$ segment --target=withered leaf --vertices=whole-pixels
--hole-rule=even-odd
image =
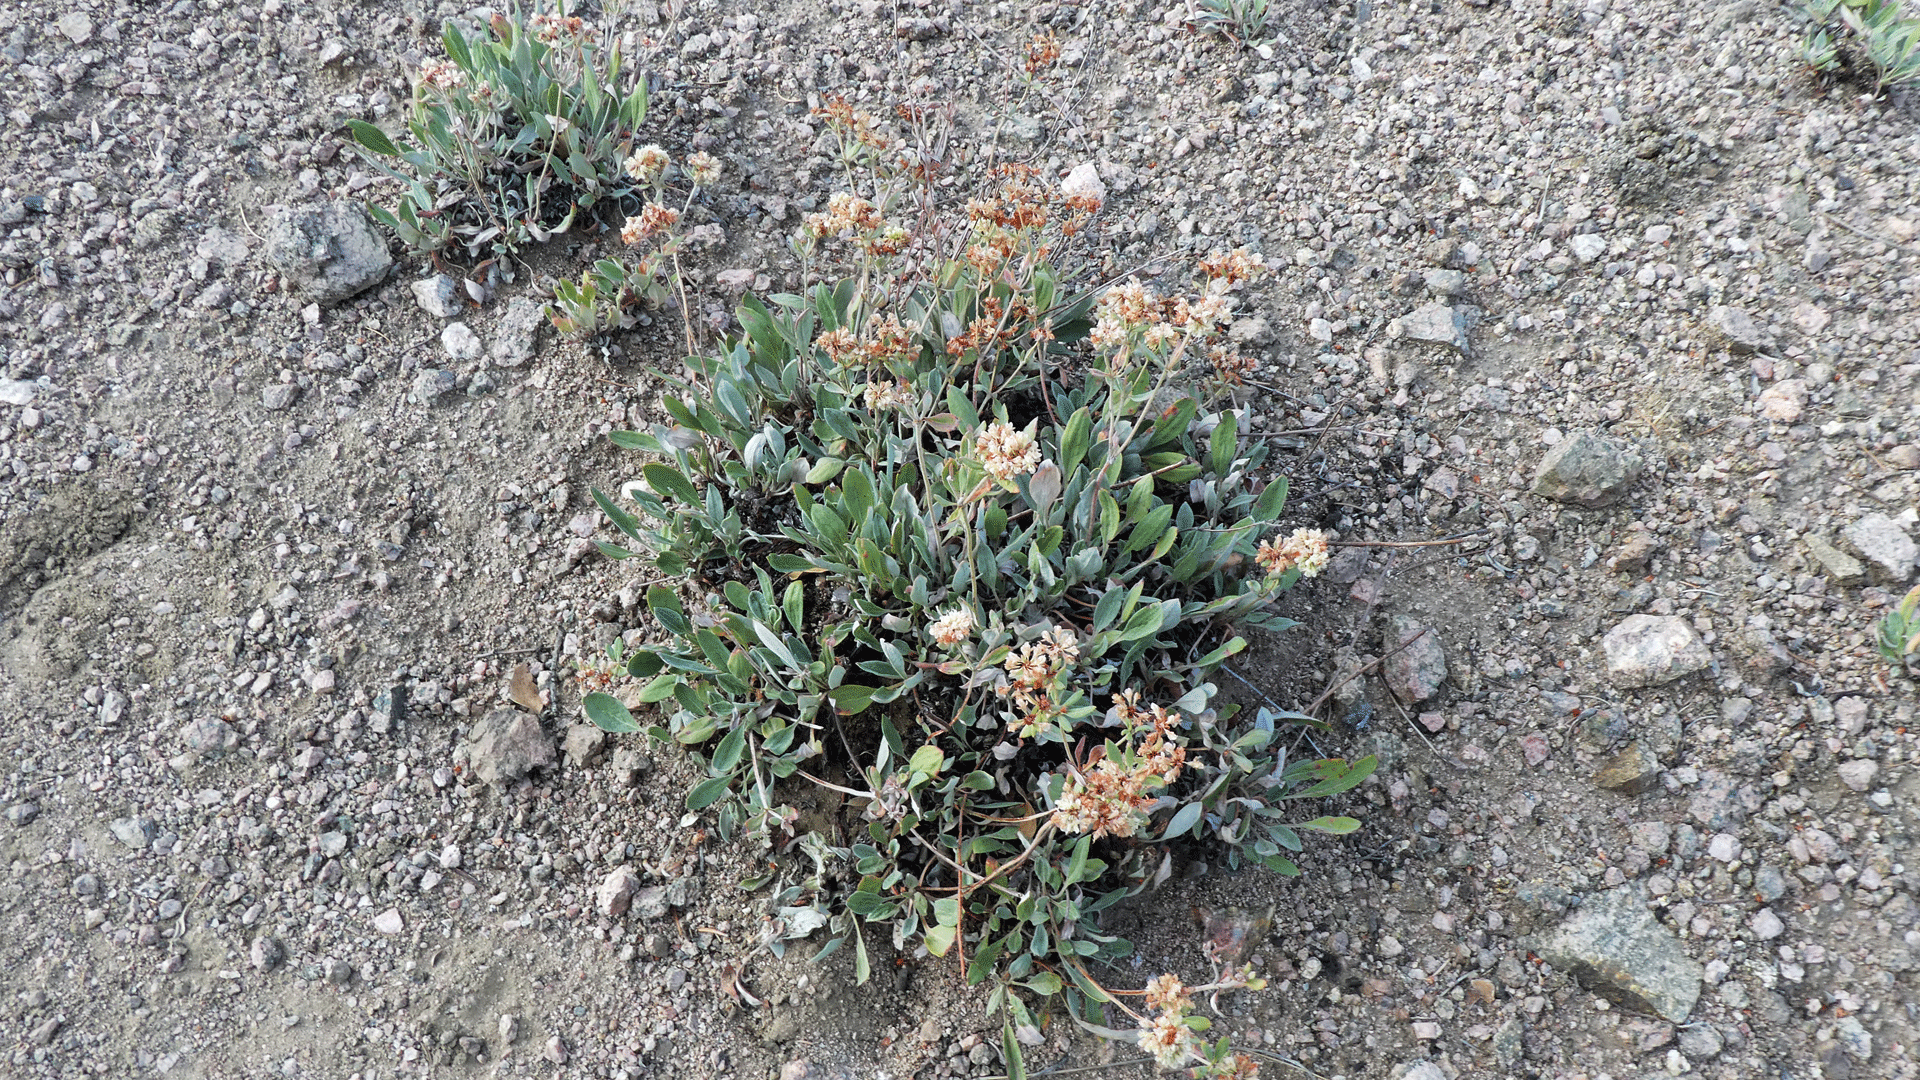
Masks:
[[[537,689],[528,664],[520,663],[513,668],[510,678],[510,695],[513,701],[537,715],[543,713],[547,703]]]

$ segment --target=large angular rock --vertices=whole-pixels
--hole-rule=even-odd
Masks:
[[[1425,701],[1436,696],[1447,678],[1448,670],[1442,645],[1437,634],[1430,628],[1408,617],[1397,615],[1390,620],[1387,647],[1396,650],[1384,660],[1382,677],[1394,694],[1407,704]]]
[[[344,200],[297,209],[278,207],[267,224],[265,258],[287,279],[292,289],[306,298],[323,305],[337,304],[381,282],[393,264],[384,240],[360,205]]]
[[[1674,1024],[1685,1023],[1698,999],[1704,974],[1701,965],[1688,956],[1677,937],[1648,913],[1644,893],[1635,885],[1589,897],[1571,916],[1537,942],[1534,951],[1554,967],[1567,971],[1591,991],[1628,1007],[1653,1012]]]
[[[1591,432],[1581,431],[1567,436],[1549,450],[1537,466],[1532,484],[1532,493],[1557,501],[1589,508],[1604,507],[1620,501],[1644,469],[1644,461],[1634,449]]]
[[[491,711],[470,730],[468,740],[458,751],[478,779],[491,785],[499,786],[515,782],[536,768],[551,768],[556,762],[555,740],[543,731],[537,719],[529,714],[508,707]]]
[[[1867,562],[1875,577],[1897,584],[1904,583],[1914,572],[1916,561],[1920,561],[1920,549],[1900,522],[1884,514],[1875,513],[1864,516],[1847,526],[1842,533],[1843,541]]]
[[[1602,641],[1609,677],[1615,685],[1628,688],[1664,685],[1708,667],[1712,661],[1711,653],[1693,626],[1679,616],[1631,615],[1605,635]]]

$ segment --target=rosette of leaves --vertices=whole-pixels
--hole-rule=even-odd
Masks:
[[[779,872],[770,925],[807,933],[825,921],[834,950],[851,941],[859,979],[869,972],[865,931],[877,927],[900,950],[963,956],[969,982],[988,982],[1012,1033],[1033,1020],[1019,990],[1064,997],[1076,1017],[1097,1024],[1102,965],[1130,953],[1129,943],[1100,929],[1101,911],[1167,878],[1178,846],[1292,875],[1303,832],[1346,833],[1358,822],[1293,808],[1348,790],[1375,764],[1294,755],[1299,714],[1215,709],[1210,674],[1247,644],[1238,629],[1291,627],[1272,604],[1297,576],[1262,577],[1250,556],[1283,509],[1286,481],[1259,479],[1266,448],[1178,374],[1178,352],[1101,365],[1084,354],[1090,297],[1065,297],[1042,262],[1014,272],[954,264],[923,287],[887,299],[898,324],[863,311],[852,284],[743,303],[740,335],[662,401],[671,422],[613,439],[650,455],[622,500],[593,495],[632,546],[601,545],[608,556],[646,559],[667,576],[693,582],[690,599],[659,585],[645,599],[668,639],[629,658],[639,702],[659,709],[645,726],[611,695],[590,696],[587,714],[609,730],[638,731],[703,752],[706,773],[686,805],[717,812],[722,827],[799,848],[809,859]],[[1099,759],[1125,760],[1137,750],[1118,705],[1126,689],[1169,708],[1189,754],[1176,782],[1151,792],[1149,811],[1108,835],[1074,834],[1052,817],[1066,786]],[[1003,690],[1015,651],[1070,634],[1073,658],[1054,673],[1040,721]],[[1041,462],[1009,480],[986,471],[978,443],[988,424],[1032,432]],[[793,805],[809,784],[840,802],[831,828],[803,828]],[[940,643],[929,627],[957,610],[972,624],[964,642]]]
[[[368,160],[405,186],[394,207],[370,206],[370,212],[416,253],[436,255],[458,249],[475,260],[485,252],[510,253],[568,230],[577,222],[632,198],[640,185],[623,172],[623,161],[648,113],[646,79],[626,71],[617,43],[601,45],[592,31],[565,17],[565,8],[529,15],[516,5],[508,14],[494,14],[484,35],[470,37],[450,20],[441,35],[447,58],[417,79],[403,138],[356,118],[346,124]]]

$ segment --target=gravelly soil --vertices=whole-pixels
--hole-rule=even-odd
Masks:
[[[1874,101],[1802,70],[1794,11],[1763,3],[1278,4],[1273,41],[1252,50],[1185,28],[1186,4],[697,2],[585,12],[628,33],[653,74],[659,141],[719,154],[728,176],[694,214],[725,236],[690,268],[694,324],[725,325],[724,269],[796,285],[784,238],[838,183],[807,108],[836,93],[880,114],[901,101],[950,106],[956,190],[1008,159],[1057,175],[1092,161],[1109,193],[1092,235],[1101,272],[1169,273],[1219,245],[1255,246],[1278,270],[1244,306],[1236,334],[1263,358],[1245,428],[1272,433],[1298,492],[1291,513],[1353,542],[1449,545],[1351,548],[1301,600],[1306,626],[1236,664],[1226,692],[1297,707],[1426,627],[1407,654],[1442,653],[1444,680],[1370,673],[1336,690],[1334,753],[1380,752],[1386,764],[1350,802],[1367,827],[1308,850],[1299,881],[1189,870],[1114,918],[1140,945],[1137,971],[1203,975],[1202,927],[1274,913],[1251,950],[1273,988],[1224,1002],[1223,1030],[1318,1077],[1630,1077],[1915,1076],[1915,683],[1872,655],[1870,621],[1912,584],[1920,460],[1914,112],[1904,94]],[[605,529],[587,495],[633,468],[603,437],[650,416],[679,318],[587,347],[546,338],[524,368],[453,362],[408,288],[417,263],[357,299],[304,316],[261,255],[268,208],[386,190],[341,141],[343,115],[389,123],[455,6],[180,2],[153,6],[19,3],[0,11],[0,332],[8,382],[0,386],[0,864],[0,1047],[14,1076],[996,1076],[998,1029],[946,965],[884,955],[874,984],[855,988],[845,955],[819,966],[759,951],[762,902],[735,887],[754,859],[678,810],[692,768],[675,753],[575,733],[568,658],[651,633],[632,573],[591,553]],[[1655,918],[1622,940],[1672,942],[1695,964],[1685,1016],[1651,1014],[1609,979],[1544,960],[1555,931],[1621,888]],[[558,697],[545,719],[561,763],[496,791],[455,754],[521,661]],[[1586,432],[1641,457],[1639,477],[1598,510],[1533,494],[1534,468],[1550,447]],[[1655,686],[1609,662],[1606,634],[1636,614],[1696,637],[1705,666]],[[508,299],[581,265],[598,239],[556,241],[461,320],[489,339]],[[1031,1060],[1120,1074],[1137,1054],[1052,1024]],[[622,864],[657,893],[620,919],[598,915],[595,891]],[[1060,64],[1030,85],[1018,67],[1036,29],[1060,36]],[[453,370],[456,390],[428,405],[409,398],[423,370]]]

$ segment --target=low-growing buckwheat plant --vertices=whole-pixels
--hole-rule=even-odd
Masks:
[[[470,38],[452,21],[443,28],[444,59],[428,60],[418,73],[405,135],[397,140],[370,123],[352,119],[346,123],[368,160],[405,185],[394,208],[372,207],[371,212],[415,252],[437,257],[460,250],[473,260],[485,253],[506,254],[566,231],[583,220],[613,213],[641,214],[645,183],[632,177],[625,164],[648,111],[645,76],[625,69],[617,44],[580,18],[567,15],[564,5],[492,15],[486,34]]]
[[[1275,598],[1326,564],[1327,537],[1278,527],[1287,483],[1261,478],[1265,448],[1220,401],[1248,364],[1222,343],[1240,289],[1264,268],[1246,251],[1218,252],[1202,263],[1196,294],[1163,295],[1133,279],[1096,294],[1069,289],[1052,257],[1098,206],[1051,192],[1030,173],[1011,171],[997,195],[968,202],[952,260],[909,266],[898,254],[908,237],[875,203],[844,193],[803,223],[801,246],[858,251],[861,273],[837,285],[741,304],[741,335],[702,359],[661,403],[670,422],[613,438],[650,456],[620,497],[593,496],[632,546],[601,545],[612,558],[642,558],[689,589],[650,588],[645,601],[667,637],[625,658],[634,704],[654,707],[644,723],[611,694],[588,694],[585,711],[603,729],[646,733],[702,755],[705,774],[686,801],[773,856],[746,888],[768,890],[768,949],[826,930],[825,955],[850,946],[858,980],[869,977],[868,935],[881,933],[902,953],[951,958],[1005,1018],[1002,1047],[1016,1076],[1022,1044],[1039,1040],[1035,1009],[1141,1045],[1162,1063],[1229,1077],[1253,1074],[1224,1037],[1210,1041],[1192,996],[1261,986],[1252,969],[1220,955],[1211,981],[1188,989],[1167,974],[1140,991],[1112,988],[1130,943],[1101,929],[1102,911],[1167,879],[1179,850],[1293,875],[1304,832],[1347,833],[1358,822],[1306,808],[1359,784],[1376,763],[1295,756],[1301,714],[1216,708],[1211,673],[1246,645],[1241,628],[1286,629]],[[824,804],[828,824],[796,808]]]
[[[636,307],[660,307],[680,281],[678,254],[684,238],[675,230],[698,191],[718,181],[723,164],[711,154],[696,151],[682,162],[678,170],[688,186],[680,206],[674,207],[667,198],[667,176],[673,165],[669,153],[658,145],[647,145],[628,155],[622,166],[628,177],[641,186],[642,203],[626,218],[619,231],[620,241],[636,253],[630,263],[626,257],[601,257],[583,272],[579,282],[557,281],[547,314],[557,331],[575,338],[586,338],[605,330],[631,327],[636,321]]]

